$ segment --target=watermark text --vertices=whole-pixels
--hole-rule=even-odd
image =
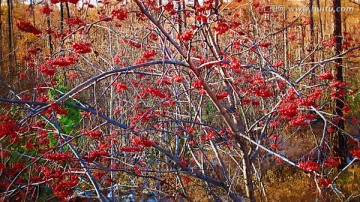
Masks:
[[[267,13],[278,12],[282,12],[286,11],[291,12],[310,12],[310,7],[306,6],[294,6],[276,5],[266,5],[268,6],[263,6],[263,12],[269,12]],[[315,6],[311,8],[312,13],[313,12],[354,12],[356,8],[352,7],[339,7],[335,9],[333,7],[329,6],[323,6],[317,7]]]

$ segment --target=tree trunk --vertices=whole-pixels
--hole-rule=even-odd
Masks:
[[[319,31],[320,41],[323,42],[324,38],[323,29],[322,16],[320,13],[319,18],[319,27],[318,25]],[[320,55],[318,55],[319,60],[322,60],[323,58],[324,52],[322,51],[320,51]],[[320,0],[316,0],[317,5],[318,9],[319,11],[320,9]]]
[[[11,0],[7,0],[7,15],[8,33],[8,53],[9,51],[8,58],[8,69],[7,73],[11,74],[10,75],[10,77],[11,79],[13,75],[14,77],[13,60],[13,55],[12,51],[13,49],[12,26],[12,11],[11,13],[12,7],[12,2]]]
[[[64,25],[64,14],[63,7],[63,3],[61,0],[60,5],[60,25],[61,33],[63,33]]]
[[[310,52],[314,50],[315,45],[314,44],[315,40],[314,23],[314,15],[313,10],[314,0],[310,0],[309,8],[310,12],[310,46],[309,50]],[[310,59],[312,63],[315,61],[315,51],[312,55],[311,53]],[[315,70],[314,69],[313,74],[316,72],[315,71]],[[314,75],[313,76],[314,79],[314,76]],[[313,80],[315,79],[312,80],[315,81]]]
[[[250,146],[246,145],[242,147],[242,153],[243,151],[242,157],[243,157],[242,161],[243,169],[244,182],[246,183],[245,186],[245,188],[246,196],[249,197],[250,201],[252,202],[256,201],[255,198],[254,188],[253,181],[252,164],[249,153],[249,147]],[[244,142],[243,140],[242,142],[246,144],[245,140]]]
[[[181,3],[182,5],[181,1],[178,1],[177,4],[177,11],[178,19],[180,19],[180,21],[178,23],[178,33],[182,33],[182,23],[181,21],[182,17],[182,13],[181,11],[182,7]]]
[[[342,49],[342,33],[341,8],[341,0],[333,0],[334,17],[333,18],[334,27],[333,36],[336,40],[335,49],[335,55],[339,55],[341,53]],[[345,165],[346,161],[347,150],[346,139],[341,130],[344,130],[345,128],[344,120],[340,119],[340,121],[336,123],[338,128],[336,133],[337,137],[337,147],[336,149],[341,158],[341,164],[338,169],[342,169]],[[342,109],[344,106],[344,97],[343,96],[339,97],[335,100],[335,112],[337,116],[342,117],[343,117],[343,114]],[[338,58],[335,62],[336,66],[336,78],[337,80],[342,82],[344,81],[343,74],[342,62],[342,58]]]
[[[70,12],[68,2],[66,2],[65,4],[67,15],[68,20],[70,17]]]
[[[60,24],[61,32],[62,34],[64,30],[64,14],[63,3],[61,0],[60,5],[60,22],[61,20]],[[65,85],[66,87],[67,83],[67,79],[66,74],[67,73],[63,72],[63,85]],[[69,16],[69,13],[68,14]],[[62,44],[63,46],[63,43]]]
[[[52,35],[50,34],[49,33],[48,37],[49,51],[51,56],[53,54],[53,50],[52,39]],[[51,25],[50,16],[47,16],[47,28],[50,29],[51,27]]]
[[[29,16],[32,17],[32,21],[33,20],[32,22],[35,26],[35,10],[34,12],[35,4],[33,1],[33,0],[30,0],[29,7],[30,12]]]

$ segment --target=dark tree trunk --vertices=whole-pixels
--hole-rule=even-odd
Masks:
[[[315,56],[316,52],[314,51],[315,45],[315,40],[314,23],[314,14],[313,10],[314,6],[314,0],[310,0],[309,4],[310,16],[310,41],[309,39],[310,44],[308,50],[308,51],[311,55],[310,56],[310,62],[313,63],[315,62]],[[315,82],[315,68],[311,73],[310,80],[311,78],[311,84],[314,84]]]
[[[313,10],[314,4],[314,0],[310,0],[309,8],[310,12],[310,49],[308,50],[313,51],[315,46],[315,44],[314,46],[315,40],[314,23],[314,14]],[[313,55],[312,53],[310,59],[312,63],[313,62],[315,61],[315,53]],[[313,73],[315,73],[314,71]]]
[[[335,49],[335,54],[337,55],[341,54],[342,50],[342,25],[340,7],[341,9],[341,0],[333,0],[334,17],[333,18],[334,27],[333,36],[334,36],[336,40]],[[347,149],[346,140],[345,135],[340,131],[345,129],[345,127],[344,120],[340,119],[340,121],[336,123],[338,128],[337,133],[337,147],[336,149],[341,158],[342,159],[341,164],[339,167],[340,169],[344,167],[346,163]],[[336,66],[336,79],[339,81],[343,82],[344,80],[343,75],[342,58],[338,58],[335,62]],[[335,101],[335,112],[337,116],[342,117],[343,117],[343,114],[342,109],[344,106],[344,97],[342,96],[343,97],[338,97]]]
[[[60,26],[61,30],[61,33],[63,33],[64,29],[64,15],[63,2],[60,2],[60,17],[61,25],[60,23],[61,28]],[[67,73],[63,72],[63,82],[65,83],[63,83],[66,87],[67,81],[66,74]],[[64,41],[63,40],[61,45],[63,45]],[[67,2],[66,3],[67,5]],[[68,14],[69,16],[69,13]]]
[[[52,39],[52,35],[50,34],[49,33],[48,37],[49,51],[51,56],[53,54],[53,50]],[[51,27],[51,25],[50,16],[47,16],[47,28],[50,29]]]
[[[32,18],[33,22],[32,22],[35,26],[35,13],[34,8],[35,6],[33,0],[30,0],[29,6],[30,14],[29,14]]]
[[[187,27],[187,19],[185,13],[183,15],[183,25],[186,30]],[[186,1],[184,0],[182,0],[182,5],[183,7],[182,8],[184,12],[186,9]]]
[[[322,42],[324,37],[323,34],[323,26],[322,19],[322,15],[319,15],[319,27],[318,25],[319,30],[320,34],[319,32],[320,41]],[[318,56],[321,61],[323,58],[323,51],[320,51],[320,55]],[[320,0],[316,0],[317,5],[318,9],[319,11],[320,9]]]
[[[65,3],[67,14],[67,18],[70,18],[70,12],[68,2]]]
[[[64,15],[63,6],[63,2],[60,2],[60,25],[61,33],[63,33],[64,25]]]
[[[183,19],[182,18],[182,14],[181,9],[182,11],[182,4],[181,6],[182,2],[180,1],[178,1],[177,4],[177,11],[178,19]],[[178,33],[182,33],[182,23],[181,21],[183,20],[180,20],[178,23]]]
[[[12,7],[12,0],[7,0],[7,15],[8,33],[8,53],[9,51],[8,58],[8,69],[7,73],[9,73],[11,77],[10,78],[14,75],[13,55],[12,51],[13,49],[13,41],[12,34],[13,36],[12,29],[12,11],[11,13]]]

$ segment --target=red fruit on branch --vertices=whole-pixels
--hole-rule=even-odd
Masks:
[[[125,89],[125,91],[128,90],[128,87],[126,86],[127,85],[121,82],[116,82],[112,85],[115,86],[116,86],[116,93],[122,93]]]
[[[184,185],[186,185],[190,182],[190,178],[186,177],[182,177],[181,179],[182,179]]]
[[[128,146],[130,147],[120,147],[119,151],[120,150],[122,152],[142,152],[143,150],[143,148],[139,147],[132,147]]]
[[[77,4],[79,0],[68,0],[66,1],[73,4]],[[65,3],[65,0],[64,1]]]
[[[229,68],[235,70],[242,68],[241,67],[241,65],[239,61],[233,58],[230,63],[230,64]]]
[[[39,72],[43,73],[44,74],[49,76],[53,76],[55,73],[55,69],[53,67],[46,65],[42,64],[44,65],[41,65],[37,68]]]
[[[146,139],[134,138],[133,137],[132,144],[135,146],[140,146],[147,147],[151,147],[153,143],[152,142],[152,141]]]
[[[20,79],[24,79],[24,80],[28,79],[28,76],[26,74],[22,73],[20,73],[19,76]]]
[[[168,12],[170,15],[174,15],[176,14],[176,10],[174,9],[174,5],[172,0],[170,1],[166,4],[163,6],[164,10]]]
[[[259,43],[258,46],[261,47],[267,48],[271,45],[273,44],[269,42],[261,42],[263,43]]]
[[[67,153],[55,152],[53,153],[49,153],[44,156],[44,158],[51,160],[58,161],[62,162],[66,160],[70,160],[69,159],[71,155],[72,154]]]
[[[275,143],[271,144],[270,146],[275,149],[279,149],[280,145]]]
[[[40,12],[46,15],[48,15],[53,11],[46,2],[44,6],[40,8]]]
[[[89,136],[95,138],[101,137],[102,134],[100,130],[96,130],[94,131],[85,131],[83,132],[84,134]]]
[[[320,188],[327,188],[331,183],[332,185],[332,180],[325,177],[322,177],[318,179],[317,178],[317,182]]]
[[[0,118],[0,139],[4,137],[9,136],[10,138],[10,142],[13,143],[19,141],[20,139],[17,132],[20,130],[20,129],[16,123],[13,119],[13,118],[9,116],[1,115]]]
[[[120,8],[113,10],[111,14],[113,16],[111,17],[116,17],[117,19],[121,21],[126,20],[127,16],[128,16],[128,12],[125,10],[121,8]]]
[[[17,25],[18,29],[20,29],[22,31],[32,33],[35,35],[38,35],[42,33],[40,30],[39,30],[33,25],[29,22],[25,21],[18,21],[16,25]]]
[[[174,76],[170,79],[174,82],[178,82],[179,83],[183,81],[184,79],[184,77],[179,75],[176,75]]]
[[[78,76],[78,74],[74,73],[69,73],[68,76],[72,79],[76,79]]]
[[[154,97],[157,97],[163,99],[169,97],[169,95],[168,91],[167,91],[164,89],[147,88],[142,88],[143,90],[144,91]]]
[[[75,53],[79,54],[83,54],[91,52],[92,50],[91,45],[92,47],[91,43],[82,42],[78,41],[79,42],[74,42],[71,46]]]
[[[49,114],[53,113],[53,110],[56,114],[60,115],[65,114],[67,114],[67,110],[63,108],[60,108],[57,103],[51,103],[49,108],[48,108],[45,110],[44,111],[45,114]]]
[[[354,149],[350,151],[350,154],[355,157],[355,158],[360,159],[360,149]]]
[[[298,163],[299,167],[300,168],[306,171],[317,171],[319,170],[319,166],[318,163],[309,160],[305,162],[300,162]]]
[[[330,133],[334,133],[336,131],[334,127],[329,126],[327,129],[327,132]]]
[[[327,158],[324,163],[325,166],[330,167],[336,167],[340,165],[340,159],[336,157],[329,157],[331,158]]]
[[[227,92],[223,92],[221,93],[216,95],[216,96],[218,100],[222,100],[226,98],[228,95],[228,93]]]
[[[332,74],[328,72],[323,72],[325,73],[321,73],[319,76],[320,79],[323,80],[332,80],[334,78]]]
[[[274,67],[279,67],[283,65],[285,63],[282,61],[278,61],[280,62],[276,62],[271,65]]]
[[[293,34],[288,37],[288,38],[290,41],[294,41],[296,38],[297,37]]]
[[[290,126],[304,126],[309,124],[309,122],[306,116],[300,115],[297,116],[297,117],[290,120],[289,123]]]
[[[146,51],[145,51],[142,57],[146,59],[151,59],[157,54],[155,50],[148,50]]]
[[[128,44],[133,47],[138,49],[141,48],[141,44],[140,43],[136,43],[130,40],[128,40],[124,38],[122,38],[122,41],[127,44]]]
[[[200,21],[204,23],[207,22],[207,18],[206,15],[202,14],[199,14],[195,16],[195,20]]]
[[[329,85],[331,87],[345,88],[346,87],[348,83],[347,82],[343,82],[338,80],[336,80],[332,81]]]
[[[179,34],[177,38],[182,41],[186,43],[192,39],[193,37],[193,33],[189,30],[185,30],[185,31],[180,34]]]
[[[203,87],[204,85],[204,83],[200,80],[196,80],[192,83],[192,87],[196,89],[199,89]]]
[[[184,166],[187,167],[189,166],[189,162],[187,161],[180,161],[179,163]]]
[[[139,175],[142,174],[142,173],[138,166],[134,165],[136,166],[133,167],[135,174]]]
[[[231,27],[227,22],[220,20],[219,19],[214,27],[214,30],[220,35],[221,35],[225,33],[229,30],[231,29]]]
[[[79,27],[84,26],[87,24],[81,19],[77,17],[72,17],[70,18],[69,18],[66,20],[65,21],[66,24],[69,25],[78,25]]]
[[[53,60],[48,60],[47,63],[54,66],[59,66],[63,67],[72,65],[76,63],[77,63],[77,59],[75,57],[69,56],[65,56],[67,57],[63,57],[52,59]]]

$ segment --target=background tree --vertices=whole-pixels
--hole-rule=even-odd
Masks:
[[[340,118],[337,124],[338,147],[339,153],[342,158],[342,163],[339,168],[345,167],[346,163],[347,149],[347,145],[346,136],[341,132],[345,130],[345,123],[343,119],[342,120],[343,115],[343,111],[345,99],[344,95],[339,95],[335,100],[335,109],[336,113]],[[335,10],[333,19],[334,23],[334,27],[333,36],[335,39],[335,55],[340,55],[342,51],[342,39],[343,41],[342,33],[341,2],[341,0],[333,0],[333,9]],[[342,57],[335,60],[336,70],[336,79],[341,82],[344,82],[343,67],[342,61]]]

